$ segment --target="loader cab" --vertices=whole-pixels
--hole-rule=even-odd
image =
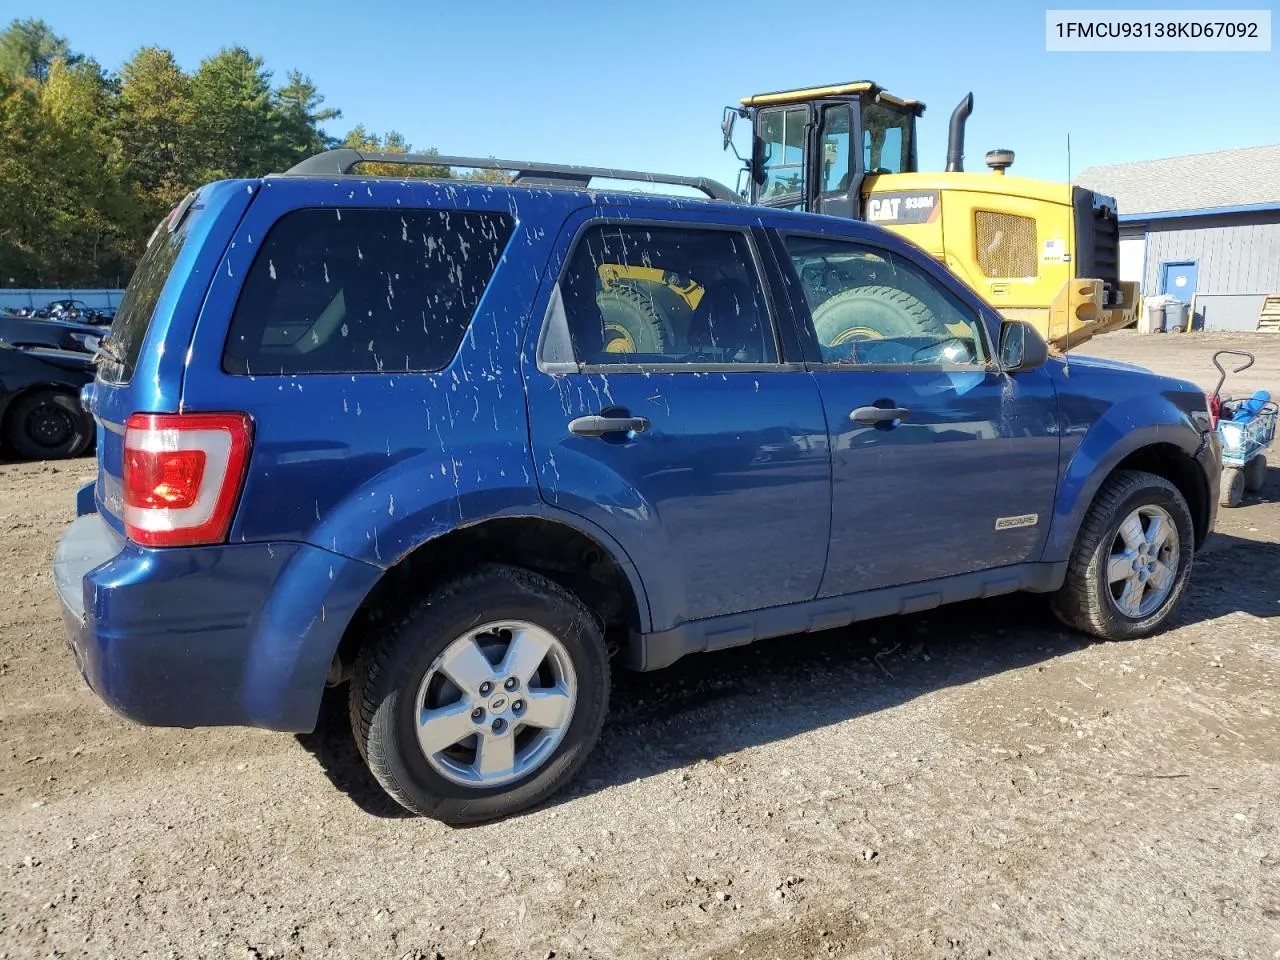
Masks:
[[[916,172],[916,118],[923,112],[924,104],[895,98],[871,82],[767,93],[745,98],[740,108],[727,108],[724,129],[727,146],[736,116],[752,122],[751,151],[744,160],[748,186],[745,192],[752,203],[861,219],[860,189],[865,176]]]

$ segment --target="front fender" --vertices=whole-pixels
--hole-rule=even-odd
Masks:
[[[1078,531],[1089,507],[1104,482],[1124,459],[1143,448],[1156,445],[1171,445],[1194,458],[1204,442],[1204,434],[1185,411],[1162,394],[1130,396],[1112,405],[1090,425],[1074,425],[1067,414],[1062,456],[1066,462],[1060,472],[1060,480],[1043,560],[1047,562],[1068,561]],[[1069,442],[1073,434],[1081,439],[1074,445]]]

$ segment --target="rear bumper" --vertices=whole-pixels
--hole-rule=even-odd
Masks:
[[[60,540],[54,558],[54,577],[72,650],[84,679],[97,695],[122,716],[143,724],[181,727],[243,725],[298,732],[313,729],[333,654],[349,620],[380,574],[378,568],[308,545],[292,543],[237,544],[185,549],[144,549],[126,540],[96,512],[78,517]]]

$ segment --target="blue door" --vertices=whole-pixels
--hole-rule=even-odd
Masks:
[[[562,238],[566,260],[540,332],[533,324],[525,371],[533,453],[541,495],[552,510],[577,515],[611,536],[626,551],[647,588],[655,631],[683,622],[814,599],[822,579],[830,526],[830,468],[822,403],[814,378],[801,363],[786,364],[769,300],[763,290],[757,250],[748,229],[678,222],[630,224],[583,214]]]
[[[831,547],[820,596],[835,596],[1038,561],[1044,546],[1056,491],[1059,452],[1055,390],[1045,369],[1008,377],[988,366],[995,330],[979,306],[907,256],[880,247],[838,239],[829,232],[822,236],[784,236],[786,259],[794,268],[793,284],[804,296],[796,300],[822,361],[812,364],[825,406],[832,450],[833,497]]]
[[[1161,292],[1174,297],[1184,302],[1190,302],[1196,290],[1197,276],[1197,261],[1184,261],[1182,262],[1167,262],[1162,265],[1162,277]]]

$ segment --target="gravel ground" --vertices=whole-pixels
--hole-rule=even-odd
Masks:
[[[1014,597],[689,659],[660,674],[619,676],[603,741],[573,789],[535,813],[464,831],[402,816],[379,793],[349,745],[340,703],[330,705],[317,732],[299,737],[236,729],[186,731],[141,729],[116,718],[84,687],[65,648],[48,568],[55,540],[70,518],[73,490],[92,474],[92,461],[0,466],[0,745],[0,957],[347,958],[883,958],[1280,958],[1280,654],[1275,577],[1280,564],[1280,469],[1272,469],[1264,492],[1222,515],[1174,630],[1134,644],[1091,644],[1056,627],[1036,597]],[[1280,338],[1117,335],[1081,349],[1213,383],[1208,353],[1219,344],[1256,349],[1260,363],[1234,385],[1280,387]]]

